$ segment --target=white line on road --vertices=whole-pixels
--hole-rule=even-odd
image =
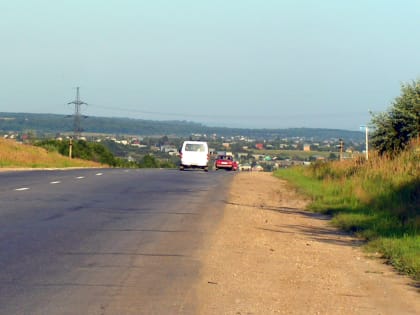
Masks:
[[[96,176],[102,176],[104,174],[102,173],[97,173]]]
[[[62,182],[60,181],[52,181],[54,182],[50,182],[50,184],[58,184]]]
[[[78,176],[80,177],[76,177],[76,179],[82,179],[86,177],[83,176]]]
[[[31,188],[24,187],[15,189],[17,191],[23,191],[28,190]]]

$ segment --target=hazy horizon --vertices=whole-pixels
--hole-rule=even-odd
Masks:
[[[165,123],[178,123],[195,124],[202,125],[209,128],[230,128],[234,129],[255,130],[276,130],[299,129],[317,129],[334,130],[338,130],[354,132],[360,132],[364,134],[365,131],[364,128],[358,128],[353,130],[349,129],[341,128],[315,127],[296,126],[294,127],[246,127],[224,126],[219,126],[214,124],[210,124],[189,120],[169,119],[165,120],[155,119],[149,119],[134,117],[130,117],[104,116],[92,115],[88,116],[84,115],[87,119],[92,117],[96,118],[113,119],[125,119],[136,120],[155,121]],[[27,114],[32,115],[54,115],[63,116],[73,120],[72,114],[52,113],[43,113],[21,112],[4,112],[4,111],[0,113],[5,115],[0,116],[0,121],[5,118],[11,118],[6,115],[8,114],[19,115],[23,115]],[[81,125],[83,129],[84,124],[82,119]],[[83,131],[89,133],[89,130]]]

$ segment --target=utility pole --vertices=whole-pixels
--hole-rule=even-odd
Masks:
[[[76,87],[76,98],[74,101],[67,103],[70,104],[74,104],[75,106],[74,119],[74,138],[76,139],[80,138],[82,129],[81,126],[81,105],[88,105],[88,104],[80,100],[79,87]]]
[[[343,159],[343,152],[344,144],[343,139],[339,139],[340,156],[340,161],[344,160]]]
[[[367,125],[361,125],[360,127],[361,131],[363,129],[365,129],[365,157],[367,161],[369,157],[368,155],[369,147],[368,141],[369,135],[368,137],[369,129]]]
[[[369,130],[368,126],[366,126],[365,131],[365,135],[366,149],[365,147],[366,153],[366,159],[367,161],[369,157],[368,156],[369,149],[368,140],[368,134]]]
[[[72,148],[73,144],[72,139],[73,141],[72,137],[70,137],[69,142],[69,158],[72,159]]]

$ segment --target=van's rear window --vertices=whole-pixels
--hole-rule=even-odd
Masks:
[[[205,146],[202,144],[186,144],[185,147],[185,151],[201,152],[205,152]]]

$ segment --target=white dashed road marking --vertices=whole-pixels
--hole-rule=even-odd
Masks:
[[[16,188],[15,191],[25,191],[31,189],[28,187],[22,187],[20,188]],[[50,184],[59,184],[62,182],[60,181],[54,181],[50,182]],[[80,176],[76,177],[76,179],[83,179],[86,177],[84,176]],[[102,173],[98,173],[94,175],[98,176],[102,176],[104,174]]]
[[[16,188],[15,191],[25,191],[31,189],[27,187],[22,187],[20,188]],[[50,184],[59,184],[62,182],[60,181],[54,181],[50,182]],[[77,179],[83,179],[86,177],[82,176],[78,176],[78,177],[75,178]],[[104,174],[102,173],[98,173],[94,175],[98,176],[102,176]]]

